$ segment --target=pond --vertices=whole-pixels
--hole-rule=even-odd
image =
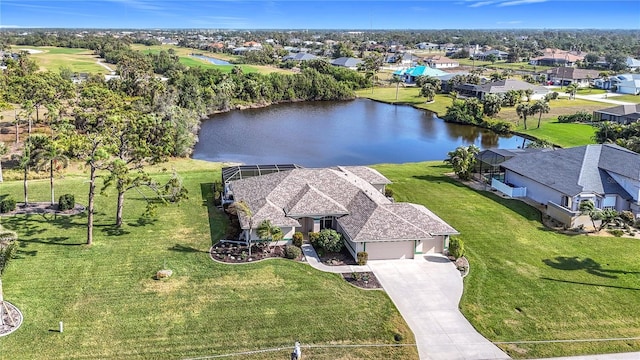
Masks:
[[[198,54],[192,54],[189,56],[193,57],[208,61],[216,65],[231,65],[231,63],[226,61],[215,58],[202,55]]]
[[[304,102],[280,104],[258,109],[238,110],[215,115],[203,121],[193,157],[197,159],[254,164],[294,163],[307,167],[322,167],[340,165],[367,165],[381,163],[398,163],[445,159],[448,152],[461,145],[475,144],[482,149],[491,148],[516,148],[523,145],[524,139],[517,136],[501,136],[480,127],[447,123],[430,112],[407,106],[396,106],[363,99],[353,101],[335,102]]]

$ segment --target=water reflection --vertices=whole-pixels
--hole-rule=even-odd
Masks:
[[[218,114],[203,122],[199,135],[200,141],[195,147],[194,158],[215,161],[229,161],[247,163],[295,163],[310,167],[341,165],[359,165],[379,163],[396,163],[444,159],[450,151],[461,145],[475,144],[483,149],[492,147],[515,148],[522,145],[522,138],[516,136],[510,137],[499,136],[482,128],[446,123],[429,112],[406,106],[395,106],[363,99],[345,102],[315,102],[282,104],[260,109],[252,109]]]

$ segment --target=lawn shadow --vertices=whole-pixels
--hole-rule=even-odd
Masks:
[[[85,242],[79,243],[65,243],[71,238],[67,237],[63,237],[59,236],[57,237],[40,238],[32,239],[20,239],[19,242],[24,243],[37,243],[50,245],[71,246],[76,246],[83,245]]]
[[[546,277],[542,277],[539,279],[544,280],[558,282],[571,284],[582,285],[599,287],[603,287],[619,289],[628,290],[640,291],[640,288],[625,287],[621,286],[611,285],[598,284],[592,283],[580,282],[565,280],[555,279]]]
[[[429,182],[434,182],[439,184],[444,182],[459,187],[467,187],[467,186],[446,175],[415,175],[412,177],[419,180],[423,180]]]
[[[471,189],[481,195],[503,206],[520,215],[524,218],[531,221],[539,221],[542,225],[542,214],[539,210],[532,206],[520,200],[508,198],[501,197],[489,191],[479,190]]]
[[[156,217],[149,216],[145,215],[141,215],[134,224],[134,222],[127,223],[128,226],[135,227],[142,227],[155,224],[158,220]]]
[[[114,224],[106,224],[104,225],[94,225],[94,227],[101,228],[101,231],[107,235],[108,236],[119,236],[126,235],[130,234],[130,232],[125,230],[121,227],[119,227]]]
[[[619,277],[611,274],[640,274],[640,272],[608,269],[603,269],[601,264],[590,258],[581,259],[578,257],[566,257],[560,256],[553,259],[546,259],[542,260],[546,265],[559,270],[583,270],[592,275],[612,279],[616,279]]]
[[[204,253],[208,253],[208,251],[205,251],[197,249],[193,247],[180,244],[175,244],[175,245],[167,249],[171,251],[172,251],[188,253],[196,253],[200,252]]]

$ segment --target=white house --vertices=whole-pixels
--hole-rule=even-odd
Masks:
[[[640,95],[640,74],[623,74],[610,77],[612,89],[615,85],[616,92],[624,94]]]

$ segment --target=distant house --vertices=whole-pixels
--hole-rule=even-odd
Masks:
[[[438,69],[434,69],[427,66],[422,65],[406,69],[398,70],[393,73],[393,76],[400,77],[406,84],[411,84],[415,83],[417,77],[422,76],[431,76],[436,77],[448,74],[443,71]]]
[[[557,67],[546,71],[547,79],[557,85],[566,86],[573,83],[581,87],[589,87],[593,80],[599,78],[599,71],[595,70],[581,69],[570,67]]]
[[[543,50],[543,55],[530,59],[529,64],[533,65],[550,66],[568,66],[570,67],[575,66],[578,61],[584,60],[585,54],[581,52],[568,51],[564,50],[556,49],[550,49],[548,48]]]
[[[611,144],[599,144],[570,148],[519,154],[501,163],[504,174],[503,180],[492,179],[492,188],[519,189],[520,196],[545,206],[546,214],[570,227],[582,225],[590,226],[590,219],[581,215],[579,208],[582,201],[591,200],[597,209],[614,209],[618,211],[630,210],[636,218],[640,218],[640,155],[627,149]]]
[[[497,50],[493,49],[495,50],[491,50],[484,52],[479,52],[471,55],[476,59],[479,60],[485,60],[492,55],[498,60],[506,60],[508,56],[508,53],[503,51]]]
[[[550,92],[550,90],[544,87],[532,84],[522,81],[514,79],[507,79],[491,82],[479,85],[471,84],[459,84],[455,89],[460,96],[476,97],[482,100],[488,94],[501,94],[506,93],[511,90],[519,91],[520,90],[524,91],[530,89],[534,91],[531,99],[540,99]]]
[[[426,42],[424,42],[417,44],[416,47],[421,50],[430,50],[428,51],[437,50],[440,48],[440,45],[438,44]]]
[[[626,64],[630,71],[637,71],[639,68],[640,70],[640,60],[634,58],[628,57],[627,56],[626,63]]]
[[[593,114],[593,121],[607,121],[616,122],[622,124],[628,124],[636,122],[640,120],[640,104],[630,104],[628,105],[621,105],[617,106],[594,111]]]
[[[351,69],[357,69],[358,65],[364,61],[361,60],[356,58],[348,57],[341,57],[331,61],[331,64],[335,66],[344,67]]]
[[[317,232],[323,229],[333,229],[343,234],[345,247],[355,259],[358,252],[367,252],[369,260],[384,259],[413,259],[427,253],[442,253],[448,246],[450,236],[459,233],[423,205],[391,201],[384,194],[384,187],[391,182],[374,169],[362,166],[340,166],[333,168],[319,168],[313,169],[295,168],[283,171],[269,170],[263,176],[251,169],[251,176],[225,182],[224,198],[230,201],[244,201],[252,213],[251,219],[240,213],[239,220],[242,231],[241,240],[259,239],[256,229],[262,221],[269,220],[272,224],[281,228],[284,235],[283,242],[290,241],[297,230],[308,236],[308,232]],[[223,175],[229,173],[228,168],[223,168]]]
[[[288,60],[297,61],[306,61],[318,59],[318,57],[314,55],[307,53],[299,52],[301,53],[290,53],[286,56],[282,59],[286,61]]]
[[[467,72],[458,72],[454,73],[447,73],[444,75],[437,76],[437,77],[441,82],[441,91],[444,93],[448,93],[453,90],[454,90],[451,85],[450,82],[453,77],[460,75],[465,76],[470,74]]]
[[[612,88],[616,87],[615,88],[617,93],[637,95],[640,95],[640,74],[620,74],[609,78]]]
[[[455,68],[460,66],[459,62],[444,56],[433,56],[425,59],[424,61],[426,65],[432,68],[438,69],[451,68]]]

